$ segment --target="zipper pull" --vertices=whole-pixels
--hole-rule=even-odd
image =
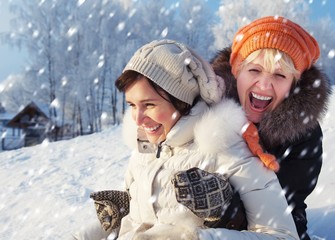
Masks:
[[[162,150],[162,145],[160,142],[158,145],[156,156],[156,158],[160,158],[161,148]]]

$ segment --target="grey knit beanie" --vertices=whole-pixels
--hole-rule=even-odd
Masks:
[[[192,105],[194,99],[200,95],[203,100],[209,104],[219,102],[222,98],[225,89],[224,80],[217,76],[214,72],[210,64],[204,60],[191,49],[181,43],[171,40],[164,39],[166,40],[156,40],[144,46],[137,50],[126,66],[123,71],[132,70],[140,73],[145,76],[173,96],[184,102]]]

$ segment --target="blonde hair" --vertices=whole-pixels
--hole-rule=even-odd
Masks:
[[[252,62],[258,57],[261,55],[263,55],[264,66],[265,70],[272,73],[275,72],[276,66],[278,63],[283,71],[294,75],[294,80],[297,82],[300,77],[300,71],[298,71],[295,67],[293,62],[290,56],[287,54],[277,49],[273,49],[267,48],[263,49],[257,50],[251,53],[242,63],[238,69],[238,72],[246,65]]]

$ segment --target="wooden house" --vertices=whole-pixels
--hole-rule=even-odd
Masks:
[[[8,113],[3,106],[1,102],[0,103],[0,130],[1,136],[4,131],[5,131],[6,127],[6,126],[11,119],[12,119],[13,115],[13,114]]]
[[[3,150],[4,150],[4,145],[5,141],[4,139],[7,135],[7,130],[8,130],[7,126],[8,122],[12,119],[15,114],[14,113],[10,113],[6,111],[6,110],[3,106],[1,102],[0,103],[0,132],[1,138],[0,151]],[[7,140],[7,142],[11,142],[12,140],[10,136]]]
[[[2,146],[4,150],[14,149],[25,146],[31,146],[39,144],[47,137],[47,130],[49,122],[49,118],[46,112],[44,111],[38,106],[33,102],[32,102],[26,106],[10,120],[7,124],[7,128],[6,137],[2,138]],[[9,139],[17,139],[17,141],[13,141]],[[21,142],[18,141],[21,140]]]

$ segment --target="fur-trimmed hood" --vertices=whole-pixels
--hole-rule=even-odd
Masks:
[[[313,65],[310,69],[304,71],[298,83],[292,91],[288,98],[272,112],[264,116],[258,127],[260,136],[266,149],[272,148],[288,142],[293,142],[301,136],[306,134],[309,130],[315,127],[322,118],[326,112],[329,98],[331,91],[329,79],[323,72]],[[226,48],[216,54],[216,56],[210,61],[213,67],[215,72],[224,79],[226,86],[226,97],[231,98],[239,103],[236,85],[236,80],[231,72],[231,67],[229,61],[231,50],[230,48]]]
[[[201,101],[196,104],[189,115],[181,118],[171,130],[167,136],[165,144],[171,147],[183,147],[188,143],[194,141],[199,151],[203,153],[213,154],[223,151],[229,151],[229,146],[242,139],[242,132],[247,123],[247,119],[241,106],[231,99],[224,99],[215,105],[208,107],[205,103]],[[141,148],[138,144],[140,143],[146,144],[146,149],[150,149],[147,147],[149,143],[145,141],[145,134],[141,134],[131,116],[129,109],[125,115],[123,123],[123,138],[126,145],[132,149]],[[157,147],[149,147],[155,151]],[[142,141],[137,141],[139,139]]]

